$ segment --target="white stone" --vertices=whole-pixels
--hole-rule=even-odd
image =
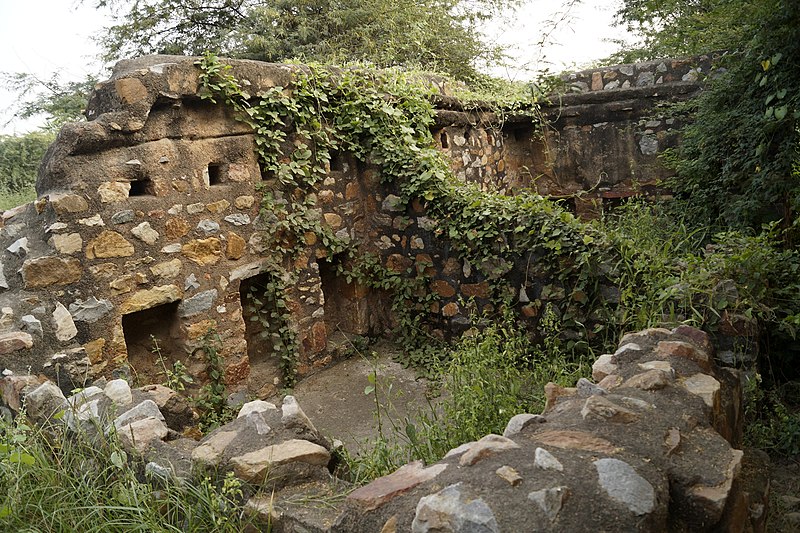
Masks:
[[[144,242],[149,245],[153,245],[160,237],[157,231],[156,231],[150,226],[149,222],[142,222],[142,223],[131,229],[131,233],[136,237]]]
[[[55,334],[57,339],[62,342],[69,341],[77,335],[77,329],[70,313],[64,305],[58,302],[52,315],[55,329]]]
[[[130,404],[132,401],[132,392],[128,383],[123,379],[116,379],[108,382],[105,387],[103,393],[115,403],[120,406],[124,406]]]
[[[90,227],[105,226],[105,224],[102,218],[99,214],[95,214],[94,216],[86,218],[80,219],[78,221],[79,224]]]

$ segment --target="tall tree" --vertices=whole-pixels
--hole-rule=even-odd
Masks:
[[[483,23],[504,9],[516,7],[522,0],[421,0],[413,2],[398,2],[394,0],[98,0],[98,6],[111,8],[117,20],[102,40],[108,59],[146,53],[199,54],[207,50],[226,56],[279,62],[291,58],[326,62],[365,61],[382,67],[401,64],[443,71],[461,79],[475,77],[478,63],[500,59],[501,49],[488,43],[482,32]]]

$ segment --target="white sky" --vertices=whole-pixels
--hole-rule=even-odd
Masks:
[[[96,59],[98,48],[90,37],[97,36],[108,22],[106,15],[93,9],[93,0],[85,0],[82,5],[78,0],[0,0],[0,72],[29,72],[47,80],[54,72],[60,72],[64,81],[78,81],[90,74],[107,73]],[[550,67],[551,72],[557,72],[596,61],[612,53],[616,47],[603,40],[620,36],[621,29],[612,27],[611,23],[618,0],[572,0],[576,5],[569,11],[567,19],[551,36],[545,49],[541,53],[537,44],[550,26],[547,22],[557,17],[569,0],[528,0],[528,4],[512,20],[488,29],[501,43],[514,46],[516,65],[530,69]],[[37,128],[38,122],[8,121],[12,118],[8,108],[13,104],[15,96],[0,86],[0,134],[22,133]],[[521,78],[531,77],[519,73],[494,70],[493,74]]]

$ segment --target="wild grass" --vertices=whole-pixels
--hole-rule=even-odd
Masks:
[[[146,476],[119,446],[114,435],[87,440],[55,430],[36,429],[27,424],[23,415],[12,422],[0,420],[0,530],[19,532],[76,532],[85,533],[117,531],[134,532],[240,532],[248,522],[242,513],[242,485],[231,476],[217,483],[207,476],[183,481]]]
[[[7,210],[32,201],[36,199],[36,194],[34,186],[29,187],[17,192],[8,191],[4,189],[0,189],[0,212]]]

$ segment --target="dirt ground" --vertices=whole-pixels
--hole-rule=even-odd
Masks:
[[[382,409],[390,408],[392,419],[399,420],[427,407],[428,382],[418,377],[416,372],[392,360],[396,347],[379,345],[372,347],[372,353],[377,355],[354,356],[301,381],[292,392],[307,415],[321,432],[329,438],[341,440],[349,451],[357,452],[368,447],[378,434],[376,419],[376,394]],[[373,384],[369,377],[376,374],[377,390],[365,395],[365,389]]]
[[[795,533],[800,531],[800,456],[790,459],[773,459],[770,468],[770,505],[768,523],[768,533]]]

